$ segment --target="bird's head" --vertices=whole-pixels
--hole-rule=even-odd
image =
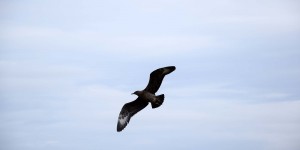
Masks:
[[[131,93],[136,95],[139,96],[142,94],[142,91],[136,91],[133,93]]]

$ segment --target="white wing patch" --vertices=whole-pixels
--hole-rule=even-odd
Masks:
[[[130,113],[125,112],[125,114],[120,114],[118,120],[117,131],[119,132],[123,130],[127,125],[129,122],[131,115],[130,117]]]
[[[123,116],[122,114],[119,118],[119,122],[123,127],[123,125],[128,123],[128,121],[129,115]]]

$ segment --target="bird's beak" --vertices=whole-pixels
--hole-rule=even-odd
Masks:
[[[131,93],[131,95],[134,95],[134,93]]]

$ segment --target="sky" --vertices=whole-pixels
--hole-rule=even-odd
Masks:
[[[300,144],[300,2],[296,0],[221,0],[217,1],[187,0],[130,0],[126,1],[90,0],[83,1],[75,0],[0,0],[0,150],[96,150],[103,149],[108,150],[123,149],[164,150],[168,149],[177,150],[187,149],[220,150],[300,150]],[[165,94],[165,101],[161,107],[153,109],[149,106],[134,116],[127,127],[120,133],[116,131],[117,119],[122,106],[126,103],[136,99],[132,92],[144,89],[149,79],[149,74],[155,69],[173,65],[178,69],[166,76],[158,94]]]

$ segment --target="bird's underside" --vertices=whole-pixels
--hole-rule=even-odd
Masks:
[[[140,91],[136,91],[134,94],[138,95],[137,99],[131,102],[125,104],[122,108],[118,118],[117,129],[118,132],[122,131],[130,121],[131,117],[141,110],[147,106],[150,101],[152,108],[156,108],[160,106],[163,103],[164,99],[164,94],[156,96],[155,95],[161,85],[162,82],[165,76],[166,75],[172,72],[176,69],[175,66],[167,66],[169,67],[160,68],[155,70],[150,74],[150,78],[148,84],[144,90]]]

